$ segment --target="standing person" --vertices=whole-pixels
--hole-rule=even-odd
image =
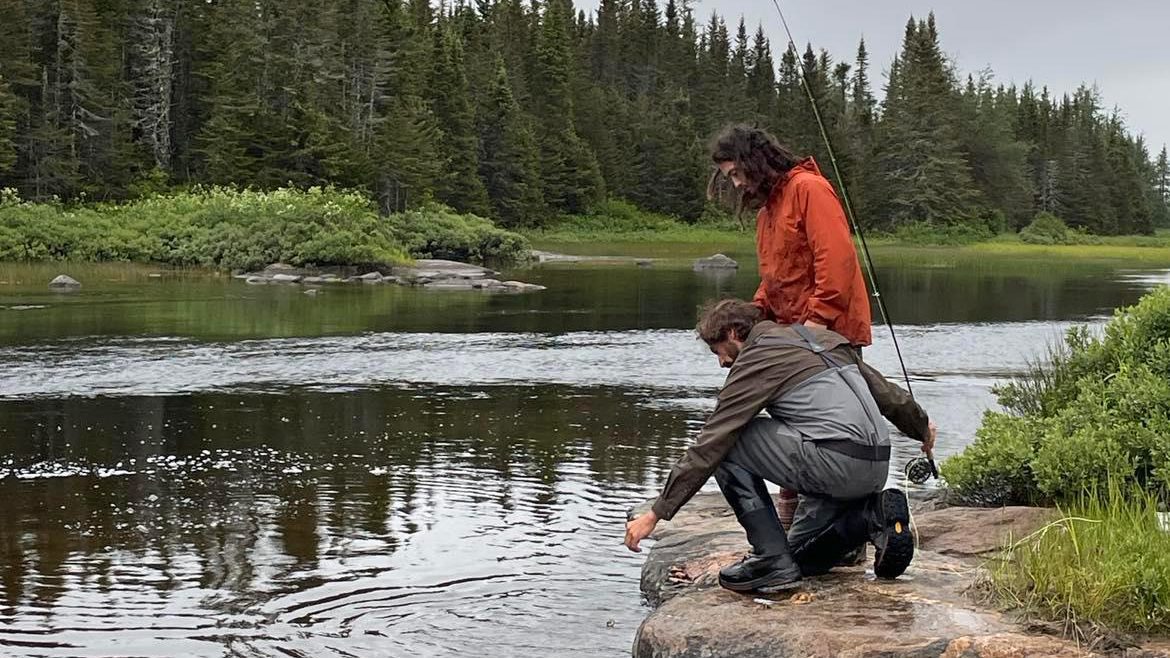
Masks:
[[[712,158],[722,172],[742,194],[744,205],[757,209],[756,241],[760,283],[752,301],[763,313],[763,318],[785,325],[798,323],[810,328],[828,329],[845,337],[861,356],[861,348],[871,344],[871,314],[867,291],[844,211],[831,183],[822,175],[813,157],[799,158],[765,130],[739,125],[726,128],[711,145]],[[798,504],[795,491],[781,490],[780,516],[785,529],[790,526]]]
[[[716,138],[711,150],[714,163],[742,194],[745,203],[758,209],[756,231],[757,252],[761,282],[752,301],[764,313],[764,318],[783,324],[799,323],[811,328],[826,328],[847,338],[856,349],[871,344],[871,315],[867,291],[844,211],[831,183],[823,176],[812,157],[799,158],[763,129],[732,125]]]

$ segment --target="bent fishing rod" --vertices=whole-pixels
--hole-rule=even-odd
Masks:
[[[784,13],[778,0],[772,0],[787,37],[787,45],[798,61],[802,86],[810,103],[813,115],[826,148],[832,169],[837,180],[844,209],[860,247],[867,276],[882,319],[889,331],[908,392],[913,400],[914,396],[907,370],[892,321],[879,290],[872,260],[862,228],[856,218],[845,181],[829,135],[811,86],[805,61],[801,58]],[[939,474],[932,454],[928,453],[926,457],[912,460],[906,465],[906,476],[916,483],[922,484],[931,476],[938,478]]]

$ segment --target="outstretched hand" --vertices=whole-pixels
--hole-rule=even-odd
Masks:
[[[639,545],[640,541],[646,538],[654,529],[658,521],[657,515],[652,510],[627,522],[624,543],[629,550],[636,552],[641,552]]]

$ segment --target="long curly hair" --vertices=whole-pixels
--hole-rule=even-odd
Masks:
[[[765,130],[737,123],[726,128],[713,139],[710,148],[712,159],[716,165],[731,161],[747,182],[736,194],[735,208],[737,212],[749,208],[753,209],[761,207],[766,201],[777,180],[799,163],[802,159],[780,143],[775,137]],[[708,182],[707,195],[709,200],[724,199],[729,188],[728,181],[717,167]]]

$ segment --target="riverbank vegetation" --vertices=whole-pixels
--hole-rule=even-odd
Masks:
[[[414,257],[439,257],[478,261],[509,261],[527,257],[528,243],[522,236],[494,227],[489,221],[433,204],[403,213],[382,217],[374,203],[360,193],[329,188],[279,189],[269,192],[211,187],[147,197],[130,203],[71,205],[23,202],[9,191],[0,193],[0,261],[127,261],[231,269],[254,269],[277,261],[295,265],[374,265],[399,263]]]
[[[1095,634],[1095,630],[1169,633],[1170,629],[1170,537],[1164,516],[1170,492],[1170,287],[1160,287],[1132,307],[1119,310],[1098,335],[1083,327],[1070,330],[1063,345],[1057,346],[1025,376],[996,389],[1004,412],[988,412],[972,446],[942,464],[942,473],[955,501],[982,505],[1056,504],[1061,519],[1042,531],[1010,545],[1007,558],[993,570],[993,589],[1005,603],[1041,617],[1061,622],[1066,632]]]

